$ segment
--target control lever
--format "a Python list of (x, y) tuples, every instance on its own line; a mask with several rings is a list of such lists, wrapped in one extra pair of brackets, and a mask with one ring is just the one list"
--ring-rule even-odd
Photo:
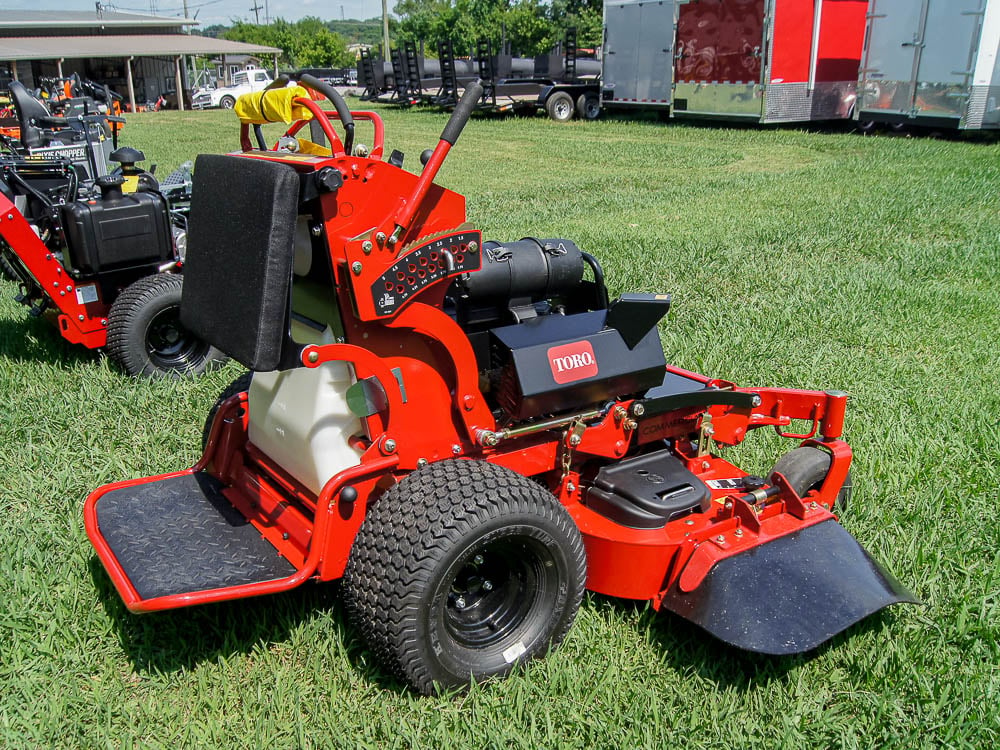
[(448, 121), (441, 135), (439, 142), (427, 160), (412, 193), (395, 219), (395, 228), (388, 240), (388, 246), (394, 246), (402, 239), (418, 208), (452, 146), (456, 143), (471, 114), (482, 95), (483, 89), (481, 82), (477, 80), (466, 87), (462, 97)]

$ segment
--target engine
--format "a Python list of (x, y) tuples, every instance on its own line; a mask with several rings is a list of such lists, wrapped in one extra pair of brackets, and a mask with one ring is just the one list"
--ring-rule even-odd
[[(470, 336), (484, 382), (504, 422), (520, 421), (600, 404), (611, 394), (622, 396), (639, 394), (662, 383), (665, 361), (656, 325), (670, 307), (668, 295), (625, 295), (609, 304), (599, 263), (567, 239), (528, 239), (510, 243), (485, 242), (481, 270), (456, 280), (448, 294), (454, 317)], [(584, 279), (589, 267), (591, 279)]]

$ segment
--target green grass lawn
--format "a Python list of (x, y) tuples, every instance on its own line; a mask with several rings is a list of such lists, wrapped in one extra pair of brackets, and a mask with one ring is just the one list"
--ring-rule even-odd
[[(1000, 145), (987, 139), (947, 140), (615, 120), (566, 124), (512, 118), (471, 121), (437, 181), (467, 196), (469, 217), (489, 238), (568, 237), (603, 261), (611, 290), (671, 292), (675, 303), (661, 329), (669, 362), (743, 384), (845, 389), (851, 393), (845, 434), (855, 450), (853, 500), (841, 521), (869, 550), (927, 603), (880, 613), (807, 656), (774, 659), (741, 656), (674, 616), (599, 596), (588, 596), (562, 648), (507, 680), (456, 696), (420, 698), (383, 673), (346, 622), (335, 586), (307, 586), (289, 594), (139, 617), (126, 613), (82, 529), (82, 502), (89, 491), (105, 482), (183, 468), (198, 459), (203, 418), (218, 393), (240, 370), (232, 364), (199, 380), (132, 381), (83, 347), (73, 347), (12, 300), (14, 285), (0, 281), (0, 740), (4, 747), (471, 747), (993, 747), (1000, 743), (1000, 525), (992, 509), (1000, 489)], [(130, 115), (122, 140), (143, 149), (160, 176), (197, 153), (233, 150), (239, 141), (231, 112)], [(383, 110), (389, 143), (416, 170), (420, 151), (435, 144), (446, 117), (439, 113)], [(743, 465), (764, 474), (783, 446), (765, 435), (730, 452)]]

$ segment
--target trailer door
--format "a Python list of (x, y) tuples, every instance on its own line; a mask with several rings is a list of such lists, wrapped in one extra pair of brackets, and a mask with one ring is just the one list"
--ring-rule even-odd
[(766, 47), (764, 37), (766, 10), (766, 0), (700, 0), (681, 4), (678, 12), (675, 72), (674, 113), (679, 116), (685, 113), (748, 117), (759, 120), (762, 116), (761, 75)]
[(866, 62), (862, 72), (861, 119), (871, 116), (888, 121), (903, 121), (908, 118), (927, 117), (944, 120), (961, 117), (967, 99), (973, 61), (981, 23), (984, 0), (871, 0), (870, 6)]
[(605, 3), (605, 31), (602, 71), (602, 97), (604, 106), (669, 106), (671, 99), (675, 3), (671, 0), (618, 1)]
[(915, 91), (914, 112), (918, 117), (944, 117), (962, 119), (969, 97), (974, 65), (982, 23), (985, 0), (929, 0), (919, 53)]

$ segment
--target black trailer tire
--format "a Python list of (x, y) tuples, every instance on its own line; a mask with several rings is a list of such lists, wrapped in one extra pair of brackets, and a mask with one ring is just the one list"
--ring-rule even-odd
[(600, 100), (597, 94), (590, 92), (580, 94), (576, 101), (576, 114), (580, 119), (587, 120), (596, 120), (600, 115)]
[(234, 108), (236, 101), (234, 97), (227, 95), (221, 98), (218, 106), (222, 109), (230, 110)]
[(182, 276), (174, 274), (156, 274), (138, 279), (121, 292), (112, 305), (108, 318), (106, 351), (129, 375), (155, 378), (188, 374), (201, 374), (213, 363), (225, 361), (225, 355), (184, 328), (180, 322), (180, 308), (183, 280)]
[(426, 694), (508, 674), (515, 666), (545, 654), (562, 640), (574, 620), (582, 597), (586, 575), (586, 561), (580, 534), (565, 508), (541, 485), (506, 468), (480, 461), (448, 460), (422, 467), (391, 488), (370, 507), (352, 550), (343, 581), (345, 605), (354, 627), (365, 636), (376, 657), (419, 692)]
[(558, 122), (567, 122), (571, 120), (575, 113), (575, 105), (573, 99), (567, 92), (561, 91), (553, 93), (549, 96), (545, 103), (546, 112), (551, 119)]
[(236, 378), (227, 386), (223, 389), (208, 413), (203, 427), (202, 446), (203, 451), (207, 445), (213, 423), (216, 415), (223, 403), (233, 396), (249, 390), (252, 378), (252, 372), (245, 372)]
[[(772, 469), (771, 476), (777, 473), (782, 474), (801, 497), (811, 489), (819, 489), (830, 469), (832, 462), (832, 456), (825, 451), (812, 446), (802, 446), (785, 454), (777, 461)], [(846, 510), (852, 490), (852, 477), (849, 471), (844, 483), (834, 502), (834, 508), (841, 511)]]

